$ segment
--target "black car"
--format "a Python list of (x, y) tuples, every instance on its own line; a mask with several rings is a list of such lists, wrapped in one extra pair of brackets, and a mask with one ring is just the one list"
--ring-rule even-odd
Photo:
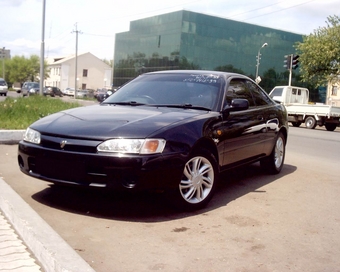
[[(211, 71), (164, 71), (143, 74), (122, 87), (100, 104), (92, 106), (76, 108), (53, 114), (37, 121), (28, 128), (18, 147), (18, 161), (21, 171), (27, 175), (57, 184), (79, 185), (131, 190), (146, 189), (159, 189), (171, 192), (176, 204), (183, 208), (201, 208), (210, 200), (215, 190), (220, 172), (238, 166), (260, 161), (263, 168), (271, 173), (279, 173), (283, 166), (288, 132), (287, 113), (283, 105), (275, 103), (254, 81), (247, 77), (239, 74)], [(64, 171), (72, 165), (72, 171)]]
[(99, 91), (97, 92), (96, 97), (98, 102), (102, 102), (115, 92), (114, 90), (108, 89), (110, 90)]
[(46, 86), (44, 89), (43, 93), (46, 97), (46, 95), (50, 95), (52, 97), (58, 96), (62, 97), (63, 96), (62, 92), (58, 87), (52, 86)]

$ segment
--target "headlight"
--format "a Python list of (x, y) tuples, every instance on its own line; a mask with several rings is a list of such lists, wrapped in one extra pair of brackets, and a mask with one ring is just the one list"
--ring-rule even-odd
[(28, 128), (27, 129), (24, 134), (24, 138), (23, 136), (24, 141), (31, 142), (31, 143), (40, 144), (41, 138), (41, 134), (38, 132), (32, 129)]
[(149, 154), (162, 153), (164, 149), (166, 141), (163, 139), (112, 139), (104, 142), (97, 146), (97, 150), (101, 152), (109, 152), (124, 153), (145, 154)]

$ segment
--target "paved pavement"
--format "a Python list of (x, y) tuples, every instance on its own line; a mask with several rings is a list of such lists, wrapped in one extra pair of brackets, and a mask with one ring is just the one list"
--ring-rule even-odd
[[(0, 176), (0, 272), (31, 272), (35, 271), (48, 272), (76, 272), (80, 271), (85, 272), (93, 272), (94, 270), (33, 210)], [(20, 130), (17, 131), (13, 130), (0, 130), (0, 144), (17, 144), (22, 137), (24, 131)]]
[(43, 271), (40, 266), (37, 262), (36, 258), (31, 254), (27, 247), (22, 240), (16, 233), (12, 226), (8, 221), (3, 215), (0, 210), (0, 271), (19, 271), (32, 272)]

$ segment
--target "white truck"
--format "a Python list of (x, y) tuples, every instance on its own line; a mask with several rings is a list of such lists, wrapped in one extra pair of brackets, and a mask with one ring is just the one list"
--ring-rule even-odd
[(309, 90), (305, 88), (292, 86), (276, 86), (269, 94), (271, 98), (276, 101), (281, 103), (285, 105), (288, 113), (288, 121), (291, 122), (294, 127), (299, 127), (303, 122), (307, 128), (314, 129), (317, 125), (321, 126), (325, 126), (328, 131), (334, 131), (340, 123), (340, 107), (335, 107), (330, 105), (326, 105), (321, 103), (309, 104)]

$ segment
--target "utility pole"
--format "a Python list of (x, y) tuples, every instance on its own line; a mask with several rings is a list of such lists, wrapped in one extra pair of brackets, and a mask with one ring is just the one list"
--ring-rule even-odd
[(42, 38), (41, 42), (40, 59), (40, 84), (39, 91), (40, 95), (43, 95), (44, 81), (44, 75), (45, 77), (44, 70), (44, 50), (45, 52), (44, 44), (45, 26), (45, 4), (46, 0), (43, 0), (42, 20)]
[(76, 33), (76, 39), (75, 56), (75, 87), (74, 98), (78, 97), (77, 96), (77, 66), (78, 50), (78, 36), (79, 32), (80, 34), (83, 32), (79, 31), (78, 31), (77, 27), (77, 23), (75, 23), (75, 30), (71, 32), (74, 33)]
[(2, 60), (3, 70), (2, 68), (3, 72), (3, 79), (5, 79), (5, 67), (4, 63), (5, 59), (5, 47), (3, 47), (2, 50)]

